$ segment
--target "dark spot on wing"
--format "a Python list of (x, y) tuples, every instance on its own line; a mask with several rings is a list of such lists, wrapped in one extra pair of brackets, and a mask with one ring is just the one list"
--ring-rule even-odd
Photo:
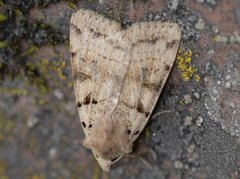
[(168, 71), (170, 70), (170, 67), (167, 63), (165, 66), (165, 70)]
[(160, 38), (158, 37), (154, 37), (156, 38), (144, 39), (140, 39), (135, 43), (132, 45), (134, 46), (140, 43), (145, 43), (156, 44), (157, 42)]
[(88, 79), (90, 79), (91, 81), (92, 77), (93, 76), (84, 73), (80, 71), (76, 71), (78, 72), (74, 72), (73, 76), (74, 80), (80, 80), (80, 82), (82, 82)]
[(143, 87), (147, 88), (151, 90), (159, 91), (160, 90), (162, 86), (162, 82), (161, 81), (157, 83), (143, 83)]
[(86, 105), (90, 104), (91, 98), (91, 93), (90, 93), (84, 98), (83, 103), (85, 105)]
[(149, 112), (145, 112), (145, 116), (146, 118), (149, 117), (150, 112), (149, 114)]
[(75, 24), (71, 24), (71, 27), (75, 30), (77, 34), (81, 34), (82, 33), (80, 29), (81, 28), (78, 28)]
[(128, 128), (127, 132), (130, 136), (131, 133), (131, 130), (129, 129)]
[(96, 38), (102, 37), (105, 38), (107, 37), (107, 35), (100, 32), (95, 32), (93, 33)]
[(78, 109), (79, 108), (83, 105), (79, 102), (77, 104)]
[(92, 104), (98, 104), (98, 101), (95, 99), (93, 99), (92, 102)]
[(122, 104), (127, 107), (131, 109), (134, 109), (135, 107), (136, 106), (132, 106), (127, 103), (126, 103), (122, 101)]
[(90, 125), (87, 127), (92, 128), (92, 124), (88, 124)]
[(125, 50), (124, 47), (120, 46), (121, 45), (117, 45), (113, 47), (116, 49), (121, 50)]
[(179, 42), (176, 40), (172, 40), (171, 42), (167, 42), (167, 49), (171, 48)]
[(83, 128), (87, 127), (86, 126), (85, 122), (82, 122), (82, 123)]
[(140, 131), (138, 129), (134, 134), (134, 135), (138, 135)]
[(149, 76), (150, 76), (149, 73), (150, 73), (148, 68), (146, 67), (141, 67), (141, 77), (143, 82), (146, 82), (147, 81)]
[(73, 59), (76, 55), (76, 52), (71, 52), (71, 56)]
[(142, 100), (138, 100), (137, 109), (138, 112), (143, 113), (144, 113), (144, 107), (141, 101)]

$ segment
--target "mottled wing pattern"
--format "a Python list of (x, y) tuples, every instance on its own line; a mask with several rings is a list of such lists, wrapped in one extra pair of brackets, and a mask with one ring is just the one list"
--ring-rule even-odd
[(74, 86), (80, 120), (85, 134), (84, 145), (91, 148), (96, 158), (101, 166), (105, 171), (109, 171), (110, 165), (117, 161), (126, 153), (131, 152), (133, 143), (145, 126), (151, 114), (172, 67), (174, 62), (180, 40), (181, 32), (177, 24), (172, 23), (152, 22), (144, 22), (136, 23), (127, 29), (122, 29), (119, 23), (110, 20), (92, 11), (81, 9), (71, 17), (70, 40), (71, 63), (74, 82)]
[(95, 120), (103, 116), (109, 115), (104, 113), (109, 113), (111, 116), (117, 104), (117, 101), (121, 92), (121, 84), (123, 83), (130, 59), (129, 53), (131, 45), (127, 38), (124, 38), (124, 35), (121, 30), (121, 26), (114, 21), (108, 20), (92, 11), (84, 10), (80, 10), (71, 17), (70, 38), (71, 63), (74, 80), (74, 86), (80, 119), (86, 136), (88, 137)]
[(173, 66), (180, 40), (181, 32), (177, 24), (156, 22), (142, 22), (133, 24), (127, 31), (127, 36), (130, 40), (132, 44), (130, 57), (131, 59), (130, 63), (122, 89), (121, 93), (120, 102), (117, 111), (121, 111), (125, 116), (128, 121), (129, 127), (128, 131), (130, 135), (130, 139), (133, 141), (137, 138), (139, 134), (143, 129), (155, 105), (172, 67)]

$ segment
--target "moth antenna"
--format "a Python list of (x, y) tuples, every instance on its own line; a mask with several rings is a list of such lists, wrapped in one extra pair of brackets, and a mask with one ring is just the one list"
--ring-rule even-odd
[(161, 111), (156, 113), (152, 116), (152, 119), (156, 118), (164, 114), (171, 113), (175, 113), (173, 111), (167, 110), (163, 110), (165, 111)]
[(141, 161), (151, 170), (153, 169), (153, 167), (147, 160), (140, 156)]

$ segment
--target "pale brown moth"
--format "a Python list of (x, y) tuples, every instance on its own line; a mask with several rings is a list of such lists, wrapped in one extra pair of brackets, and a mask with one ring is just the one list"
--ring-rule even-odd
[(103, 170), (109, 171), (111, 165), (121, 158), (125, 154), (131, 152), (133, 144), (146, 124), (151, 114), (174, 63), (181, 36), (181, 31), (177, 24), (166, 22), (143, 22), (135, 23), (127, 29), (122, 29), (120, 24), (92, 11), (80, 9), (79, 11), (72, 15), (70, 27), (70, 42), (71, 62), (76, 100), (81, 123), (85, 134), (84, 145), (92, 150), (93, 153)]

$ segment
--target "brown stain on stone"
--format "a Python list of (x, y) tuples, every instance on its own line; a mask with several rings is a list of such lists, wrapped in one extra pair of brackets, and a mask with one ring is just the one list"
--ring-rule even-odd
[(129, 11), (127, 12), (128, 14), (129, 20), (133, 22), (138, 21), (146, 14), (152, 12), (159, 11), (163, 6), (163, 0), (153, 0), (145, 2), (141, 1), (138, 1), (132, 4), (132, 8), (130, 3), (129, 6)]
[(187, 0), (187, 6), (191, 9), (200, 13), (205, 20), (209, 21), (209, 23), (214, 24), (220, 28), (220, 31), (227, 33), (231, 33), (235, 31), (239, 30), (239, 29), (235, 13), (236, 13), (236, 9), (238, 8), (240, 3), (236, 1), (228, 0), (220, 1), (216, 1), (216, 5), (213, 6), (212, 10), (209, 10), (209, 6), (205, 3), (198, 3), (194, 1), (190, 0)]

